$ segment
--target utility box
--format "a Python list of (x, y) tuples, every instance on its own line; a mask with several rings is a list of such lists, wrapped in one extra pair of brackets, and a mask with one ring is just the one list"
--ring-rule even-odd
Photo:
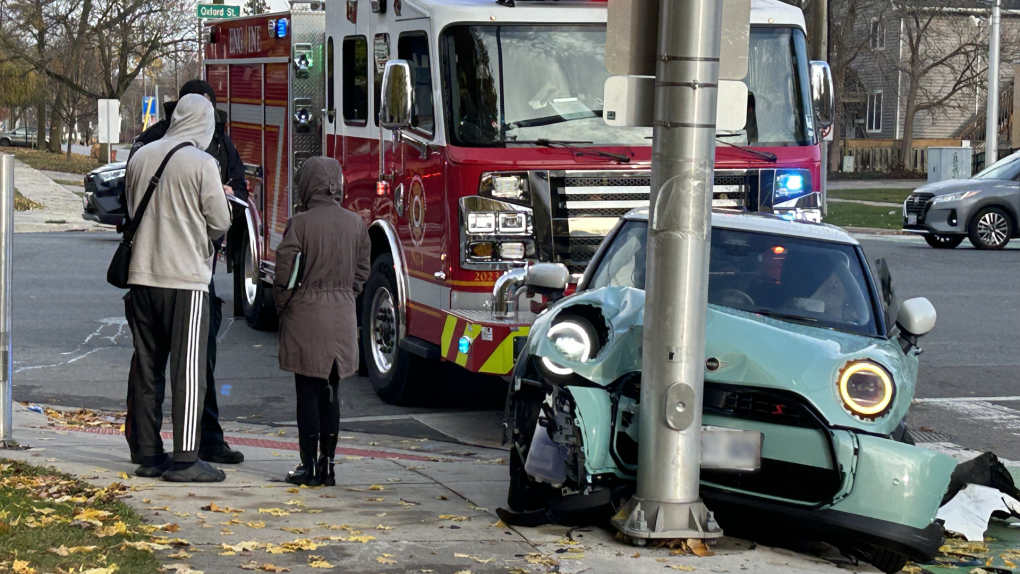
[(966, 179), (972, 176), (972, 147), (928, 147), (927, 152), (927, 182), (935, 182), (954, 179)]

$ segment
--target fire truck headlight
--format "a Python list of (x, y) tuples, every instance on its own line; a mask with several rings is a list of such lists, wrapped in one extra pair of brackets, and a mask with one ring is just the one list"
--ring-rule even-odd
[(492, 212), (485, 213), (468, 213), (468, 233), (473, 234), (491, 234), (495, 233), (496, 227), (496, 214)]
[(479, 190), (480, 195), (521, 204), (530, 205), (531, 201), (528, 174), (524, 173), (483, 173)]

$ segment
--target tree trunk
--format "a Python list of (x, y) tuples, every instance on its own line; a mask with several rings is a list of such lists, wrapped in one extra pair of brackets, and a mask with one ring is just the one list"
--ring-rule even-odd
[(916, 99), (917, 95), (916, 82), (911, 82), (908, 90), (905, 104), (904, 125), (903, 138), (901, 144), (901, 161), (903, 169), (910, 171), (914, 168), (911, 154), (914, 123), (914, 117), (916, 113)]
[(49, 150), (54, 153), (59, 153), (61, 150), (61, 144), (63, 128), (63, 119), (61, 114), (64, 103), (66, 89), (62, 84), (58, 88), (53, 107), (53, 111), (50, 124), (49, 139)]
[(47, 100), (45, 96), (42, 96), (36, 105), (37, 111), (37, 132), (36, 134), (37, 140), (34, 148), (41, 150), (45, 149), (46, 119), (46, 114)]
[(840, 120), (840, 116), (837, 112), (834, 116), (832, 127), (833, 140), (829, 149), (828, 164), (829, 162), (829, 173), (839, 172), (842, 151), (842, 142)]

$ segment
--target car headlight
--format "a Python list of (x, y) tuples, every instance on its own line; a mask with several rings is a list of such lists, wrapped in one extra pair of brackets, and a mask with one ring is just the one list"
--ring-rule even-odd
[(964, 192), (957, 192), (936, 196), (934, 197), (933, 202), (934, 203), (963, 200), (973, 196), (980, 192), (977, 191), (968, 191)]
[(125, 176), (126, 169), (118, 169), (97, 173), (99, 179), (105, 183), (115, 179), (121, 178)]
[[(586, 329), (574, 321), (564, 321), (555, 325), (547, 331), (546, 335), (554, 347), (566, 358), (574, 362), (586, 362), (592, 355), (592, 339)], [(572, 373), (572, 369), (554, 363), (548, 357), (542, 357), (542, 364), (551, 372), (558, 375), (568, 375)]]
[(879, 365), (869, 362), (857, 362), (849, 365), (841, 372), (838, 382), (838, 390), (845, 407), (854, 414), (864, 418), (874, 419), (884, 414), (890, 407), (895, 390), (892, 378), (886, 370)]

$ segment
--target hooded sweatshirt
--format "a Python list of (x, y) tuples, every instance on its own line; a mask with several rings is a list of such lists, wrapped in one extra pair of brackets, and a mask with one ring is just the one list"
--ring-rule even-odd
[(167, 154), (177, 145), (187, 142), (193, 144), (176, 152), (167, 165), (139, 225), (134, 241), (129, 276), (129, 284), (174, 289), (207, 291), (212, 274), (212, 263), (215, 252), (213, 241), (223, 235), (229, 227), (230, 215), (215, 159), (204, 151), (212, 139), (215, 127), (215, 116), (212, 104), (203, 96), (191, 94), (180, 99), (174, 111), (169, 128), (163, 138), (139, 149), (129, 161), (126, 169), (125, 190), (129, 215), (133, 218), (152, 177)]

